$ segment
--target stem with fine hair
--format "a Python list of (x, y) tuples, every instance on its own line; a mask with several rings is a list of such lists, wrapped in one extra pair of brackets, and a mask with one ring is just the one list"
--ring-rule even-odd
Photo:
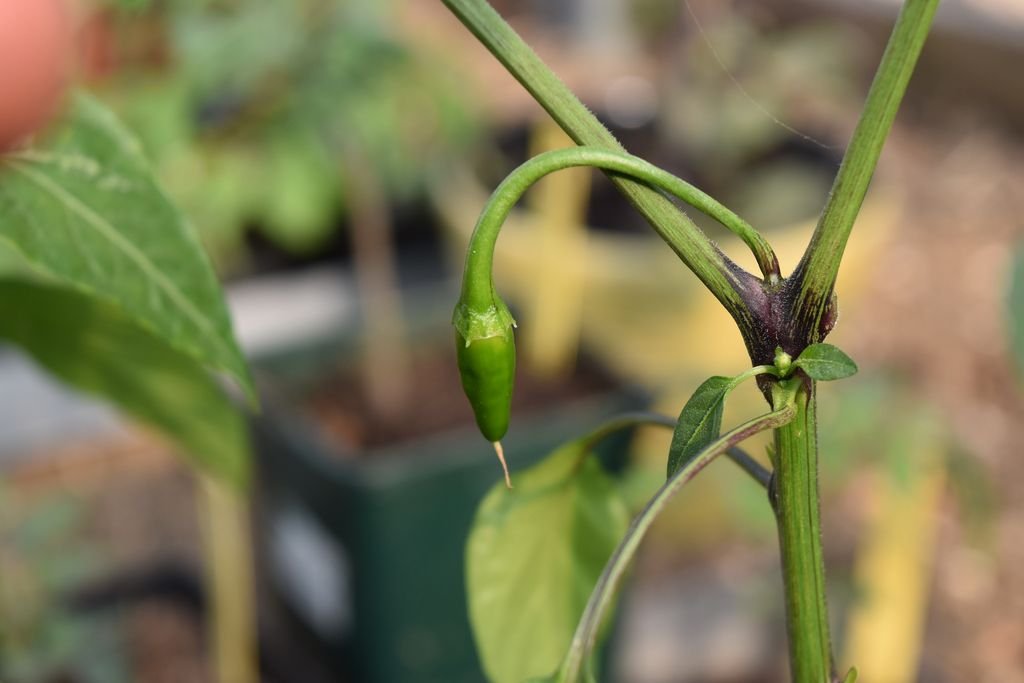
[(843, 252), (869, 186), (883, 148), (931, 25), (939, 0), (906, 0), (898, 17), (872, 84), (857, 126), (836, 177), (830, 194), (805, 254), (791, 278), (796, 289), (790, 322), (804, 331), (805, 343), (818, 341), (820, 323), (828, 308)]
[[(815, 399), (809, 382), (801, 386), (794, 397), (795, 415), (792, 421), (775, 431), (773, 504), (776, 514), (782, 563), (792, 681), (796, 683), (824, 683), (832, 680), (831, 648), (825, 586), (825, 575), (821, 536)], [(785, 400), (782, 388), (776, 386), (773, 390), (773, 401)]]
[[(634, 180), (611, 174), (612, 180), (686, 264), (724, 306), (739, 326), (754, 365), (767, 364), (779, 348), (795, 358), (810, 344), (822, 341), (834, 324), (833, 291), (842, 255), (901, 101), (931, 25), (939, 0), (905, 0), (870, 90), (858, 124), (808, 248), (792, 276), (781, 283), (768, 274), (779, 270), (759, 258), (766, 282), (738, 268), (661, 194)], [(776, 410), (759, 420), (787, 411), (786, 418), (768, 426), (776, 429), (772, 490), (783, 562), (791, 668), (793, 683), (825, 683), (837, 680), (832, 667), (821, 538), (814, 383), (801, 374), (789, 381), (761, 383)], [(506, 67), (577, 143), (621, 151), (620, 144), (484, 0), (443, 0), (452, 11)], [(668, 481), (634, 524), (606, 568), (585, 611), (557, 680), (579, 681), (611, 598), (643, 533), (668, 496), (716, 456), (736, 444), (717, 442), (718, 452), (702, 451)]]
[[(894, 27), (866, 101), (861, 117), (834, 183), (833, 188), (805, 254), (787, 284), (792, 294), (785, 335), (792, 343), (791, 352), (799, 353), (805, 345), (820, 341), (832, 326), (823, 322), (832, 303), (833, 290), (843, 252), (904, 93), (932, 23), (939, 0), (906, 0)], [(820, 519), (816, 414), (813, 382), (809, 381), (796, 397), (796, 418), (776, 431), (774, 457), (774, 498), (783, 568), (791, 674), (793, 683), (820, 683), (836, 680), (831, 654)], [(772, 400), (779, 399), (775, 388)]]
[[(673, 429), (676, 425), (678, 420), (669, 416), (645, 411), (634, 411), (618, 415), (596, 429), (586, 437), (586, 447), (582, 449), (585, 453), (591, 450), (597, 443), (612, 434), (625, 429), (642, 426), (649, 426)], [(740, 447), (734, 446), (726, 449), (725, 456), (761, 486), (767, 489), (773, 473), (766, 468)]]
[[(485, 0), (442, 0), (452, 12), (532, 95), (570, 137), (579, 144), (619, 151), (625, 149), (587, 108)], [(747, 292), (760, 286), (756, 278), (739, 267), (722, 254), (685, 214), (660, 193), (631, 179), (611, 175), (611, 180), (684, 262), (715, 296), (744, 330), (751, 326), (751, 314), (745, 298)]]

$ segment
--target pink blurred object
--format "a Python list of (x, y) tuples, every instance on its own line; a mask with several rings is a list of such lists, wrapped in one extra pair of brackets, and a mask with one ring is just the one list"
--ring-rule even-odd
[(56, 112), (70, 79), (73, 49), (72, 17), (67, 0), (0, 0), (0, 152), (16, 146), (44, 126)]

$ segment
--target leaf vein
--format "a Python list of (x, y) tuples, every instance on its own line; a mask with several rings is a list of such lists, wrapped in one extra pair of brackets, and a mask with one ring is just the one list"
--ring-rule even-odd
[(133, 244), (122, 235), (111, 224), (72, 194), (45, 176), (19, 162), (10, 160), (9, 167), (59, 199), (66, 209), (73, 212), (82, 218), (84, 222), (118, 248), (148, 276), (167, 296), (197, 327), (211, 335), (218, 347), (224, 347), (209, 319), (205, 317), (174, 283)]

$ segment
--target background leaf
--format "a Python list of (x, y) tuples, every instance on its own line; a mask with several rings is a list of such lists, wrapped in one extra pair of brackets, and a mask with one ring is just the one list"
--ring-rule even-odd
[(480, 505), (467, 545), (467, 581), (470, 616), (479, 652), (488, 679), (494, 683), (520, 683), (531, 678), (548, 676), (559, 667), (592, 589), (611, 554), (628, 527), (629, 514), (614, 485), (595, 458), (586, 454), (584, 442), (577, 440), (557, 450), (539, 464), (517, 475), (515, 489), (509, 490), (497, 483)]
[(720, 435), (724, 406), (724, 399), (733, 385), (733, 377), (713, 376), (700, 385), (682, 409), (672, 437), (668, 459), (667, 474), (669, 478), (705, 447)]
[(174, 349), (139, 326), (112, 305), (68, 289), (11, 280), (0, 280), (0, 336), (23, 348), (51, 373), (75, 388), (111, 401), (131, 416), (173, 438), (199, 466), (240, 486), (246, 481), (248, 469), (248, 436), (244, 419), (204, 368), (191, 358)]
[(1011, 353), (1021, 377), (1024, 377), (1024, 242), (1016, 248), (1012, 266), (1010, 288), (1008, 304), (1008, 326), (1010, 333)]
[(0, 237), (10, 242), (34, 268), (81, 291), (117, 304), (137, 323), (200, 362), (228, 372), (253, 396), (249, 372), (235, 341), (221, 290), (208, 260), (183, 216), (157, 187), (135, 141), (106, 109), (85, 95), (75, 96), (69, 120), (44, 150), (29, 150), (0, 158)]
[[(550, 675), (530, 679), (525, 683), (564, 683), (565, 679), (560, 672), (556, 672)], [(596, 682), (592, 675), (588, 673), (584, 674), (586, 683), (596, 683)]]
[(842, 379), (854, 375), (858, 369), (854, 361), (839, 348), (829, 344), (820, 343), (809, 345), (792, 364), (803, 369), (813, 380), (826, 381)]

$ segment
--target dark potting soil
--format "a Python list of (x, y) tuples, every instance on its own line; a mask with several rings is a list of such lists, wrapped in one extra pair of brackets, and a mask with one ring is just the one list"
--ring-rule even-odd
[[(310, 391), (303, 407), (319, 424), (339, 452), (364, 453), (369, 449), (396, 444), (460, 428), (473, 427), (472, 411), (462, 391), (453, 350), (445, 348), (417, 354), (412, 359), (412, 367), (403, 402), (388, 414), (373, 411), (368, 400), (365, 377), (355, 367), (338, 371)], [(513, 425), (516, 415), (555, 409), (562, 402), (609, 390), (616, 384), (592, 363), (583, 362), (568, 377), (548, 380), (536, 376), (520, 366), (513, 395)]]

